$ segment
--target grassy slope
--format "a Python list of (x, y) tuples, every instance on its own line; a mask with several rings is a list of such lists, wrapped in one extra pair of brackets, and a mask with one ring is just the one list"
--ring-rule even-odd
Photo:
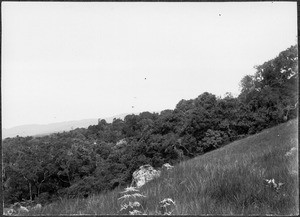
[[(140, 200), (147, 214), (156, 214), (159, 208), (158, 202), (165, 198), (172, 198), (177, 204), (172, 214), (278, 214), (282, 215), (287, 214), (294, 215), (299, 213), (298, 166), (298, 121), (293, 119), (287, 123), (265, 130), (260, 133), (232, 143), (222, 148), (179, 164), (172, 171), (163, 173), (161, 177), (149, 183), (141, 188), (139, 192), (147, 197)], [(112, 192), (101, 195), (96, 195), (86, 199), (63, 200), (45, 207), (39, 213), (49, 213), (56, 214), (60, 213), (69, 214), (116, 214), (120, 208), (120, 202), (118, 198), (122, 189), (117, 189)], [(264, 180), (274, 178), (276, 183), (280, 182), (284, 183), (280, 190), (276, 190), (267, 184)], [(285, 156), (293, 147), (297, 148), (291, 155)]]

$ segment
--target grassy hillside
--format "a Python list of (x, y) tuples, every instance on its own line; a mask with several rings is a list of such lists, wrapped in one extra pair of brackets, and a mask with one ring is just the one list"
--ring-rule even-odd
[[(161, 177), (147, 184), (140, 189), (139, 193), (145, 196), (135, 198), (141, 203), (143, 211), (148, 214), (157, 214), (159, 210), (159, 202), (165, 198), (170, 198), (176, 202), (171, 214), (243, 214), (263, 214), (294, 215), (299, 214), (298, 165), (298, 120), (292, 120), (276, 127), (264, 130), (260, 133), (232, 143), (224, 147), (175, 166), (172, 171), (163, 173)], [(115, 191), (100, 195), (95, 195), (85, 199), (62, 200), (44, 207), (34, 214), (117, 214), (121, 206), (120, 193), (124, 189), (116, 189)], [(276, 188), (274, 184), (268, 183), (265, 179), (274, 179), (274, 183), (284, 183), (280, 188)]]

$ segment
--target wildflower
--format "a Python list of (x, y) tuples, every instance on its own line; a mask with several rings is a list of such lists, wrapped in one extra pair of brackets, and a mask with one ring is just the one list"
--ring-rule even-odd
[(160, 210), (161, 214), (168, 215), (170, 215), (173, 211), (171, 209), (171, 205), (175, 206), (175, 202), (170, 198), (166, 198), (164, 199), (161, 201), (160, 201), (159, 205), (160, 203)]
[(129, 211), (129, 214), (132, 215), (140, 215), (143, 213), (141, 211), (137, 210), (132, 210), (134, 211)]
[(134, 187), (127, 187), (126, 186), (125, 191), (119, 193), (135, 192), (140, 191)]
[(135, 198), (136, 197), (147, 197), (143, 195), (138, 193), (133, 193), (135, 194), (130, 195)]
[(265, 179), (266, 182), (272, 187), (276, 190), (278, 191), (281, 187), (281, 186), (285, 184), (280, 182), (277, 184), (275, 181), (275, 179)]
[(140, 197), (146, 197), (144, 195), (137, 193), (133, 193), (135, 194), (126, 194), (119, 198), (118, 197), (119, 201), (121, 199), (126, 199)]
[(265, 180), (268, 184), (275, 183), (275, 180), (273, 179), (265, 179)]
[(131, 197), (131, 195), (130, 194), (126, 194), (126, 195), (121, 196), (123, 197), (118, 198), (118, 200), (123, 199), (127, 199)]
[(290, 148), (292, 149), (285, 154), (286, 158), (287, 156), (291, 156), (293, 153), (294, 152), (298, 149), (296, 147), (292, 147), (294, 148)]
[(168, 206), (172, 204), (175, 205), (175, 203), (171, 198), (167, 198), (163, 200), (159, 203), (165, 206)]
[(297, 175), (298, 174), (298, 170), (292, 170), (291, 173), (293, 175)]
[(165, 163), (162, 167), (166, 169), (166, 170), (170, 170), (174, 168), (175, 167), (169, 164), (170, 163)]
[(173, 211), (168, 211), (170, 212), (165, 212), (164, 215), (171, 215)]
[(133, 215), (142, 214), (144, 213), (142, 212), (144, 209), (140, 203), (141, 202), (136, 201), (138, 198), (147, 197), (139, 193), (138, 194), (139, 190), (133, 187), (128, 187), (124, 189), (126, 190), (120, 193), (125, 194), (119, 198), (118, 199), (118, 200), (122, 200), (121, 208), (119, 212), (122, 214), (129, 214)]
[(130, 205), (133, 207), (138, 207), (142, 205), (138, 202), (136, 201), (132, 203), (130, 201)]
[(121, 207), (120, 211), (126, 210), (128, 207), (128, 205), (126, 204), (122, 204)]
[(278, 183), (278, 187), (276, 188), (279, 188), (283, 185), (285, 184), (283, 183)]

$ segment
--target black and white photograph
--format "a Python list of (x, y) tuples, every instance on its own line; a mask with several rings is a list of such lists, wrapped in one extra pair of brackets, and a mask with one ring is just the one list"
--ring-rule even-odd
[(2, 175), (1, 208), (5, 216), (139, 215), (256, 216), (299, 216), (299, 177), (298, 124), (299, 102), (297, 1), (158, 2), (70, 1), (1, 1), (1, 127)]

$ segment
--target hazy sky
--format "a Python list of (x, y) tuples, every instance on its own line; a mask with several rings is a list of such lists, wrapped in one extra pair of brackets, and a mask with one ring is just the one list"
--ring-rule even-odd
[(297, 42), (297, 2), (215, 3), (198, 2), (194, 3), (146, 2), (129, 3), (103, 2), (2, 2), (2, 127), (7, 128), (19, 125), (36, 123), (40, 124), (91, 118), (102, 118), (124, 113), (136, 113), (144, 111), (158, 111), (166, 109), (174, 109), (179, 100), (195, 98), (205, 91), (221, 96), (228, 92), (239, 94), (239, 82), (244, 75), (255, 73), (254, 66), (276, 57), (279, 53)]

